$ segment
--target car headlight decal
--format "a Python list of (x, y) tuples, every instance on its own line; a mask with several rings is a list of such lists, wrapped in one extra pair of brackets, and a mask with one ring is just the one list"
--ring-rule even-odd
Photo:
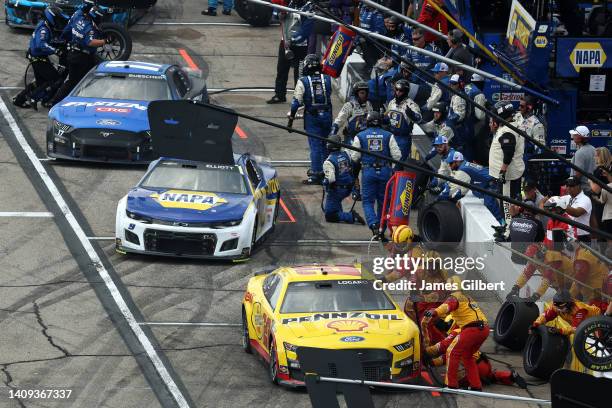
[(398, 352), (402, 352), (407, 350), (411, 348), (413, 345), (413, 339), (411, 339), (405, 342), (394, 346), (394, 347)]
[(61, 138), (65, 138), (65, 133), (67, 133), (73, 130), (73, 127), (69, 125), (63, 123), (56, 120), (53, 120), (52, 125), (53, 135), (56, 137)]
[(152, 219), (148, 217), (144, 216), (141, 215), (128, 210), (126, 210), (126, 214), (128, 218), (133, 219), (139, 221), (143, 223), (151, 223), (152, 221)]

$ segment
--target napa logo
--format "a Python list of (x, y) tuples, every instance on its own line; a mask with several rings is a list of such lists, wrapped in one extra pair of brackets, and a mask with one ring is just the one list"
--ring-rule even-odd
[(571, 63), (576, 71), (579, 73), (581, 68), (601, 67), (605, 64), (607, 57), (600, 43), (598, 42), (578, 42), (569, 57)]
[(400, 200), (401, 208), (403, 215), (408, 215), (410, 211), (410, 207), (412, 202), (413, 196), (413, 186), (411, 180), (407, 180), (405, 187), (403, 191), (400, 196)]
[(169, 190), (162, 193), (156, 193), (149, 195), (152, 198), (162, 206), (166, 208), (178, 208), (198, 210), (204, 211), (228, 202), (224, 199), (213, 193), (176, 190)]

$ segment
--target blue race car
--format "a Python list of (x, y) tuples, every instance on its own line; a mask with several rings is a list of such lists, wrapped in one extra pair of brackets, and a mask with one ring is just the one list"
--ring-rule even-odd
[(208, 101), (208, 95), (205, 83), (196, 73), (174, 65), (132, 61), (108, 61), (100, 64), (89, 72), (68, 96), (57, 104), (49, 111), (47, 133), (47, 153), (49, 157), (72, 160), (134, 164), (148, 163), (160, 156), (153, 149), (150, 138), (150, 129), (147, 113), (147, 108), (150, 102), (156, 100), (179, 100), (184, 99)]
[[(61, 8), (69, 16), (73, 14), (82, 4), (83, 0), (51, 0), (41, 1), (19, 0), (5, 0), (5, 20), (6, 24), (12, 27), (31, 28), (35, 28), (42, 17), (43, 12), (46, 7), (51, 5), (55, 5)], [(133, 1), (120, 2), (118, 1), (102, 1), (98, 1), (108, 13), (103, 22), (114, 23), (126, 26), (132, 25), (141, 18), (157, 0), (149, 0), (137, 2)]]
[(233, 154), (231, 139), (237, 120), (237, 116), (185, 101), (157, 101), (150, 104), (149, 115), (154, 147), (163, 157), (151, 163), (143, 178), (118, 203), (116, 217), (116, 248), (118, 252), (196, 258), (244, 259), (249, 257), (257, 243), (274, 228), (279, 210), (280, 190), (276, 169), (251, 154)]

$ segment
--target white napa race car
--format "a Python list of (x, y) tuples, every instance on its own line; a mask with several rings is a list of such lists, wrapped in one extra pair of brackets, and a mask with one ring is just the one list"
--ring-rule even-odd
[(162, 157), (152, 163), (139, 183), (118, 202), (116, 220), (116, 248), (118, 252), (199, 258), (247, 259), (260, 240), (274, 229), (279, 209), (280, 190), (276, 170), (266, 163), (261, 163), (251, 154), (234, 155), (231, 146), (231, 138), (237, 119), (225, 116), (199, 105), (184, 101), (155, 101), (149, 107), (153, 146)]

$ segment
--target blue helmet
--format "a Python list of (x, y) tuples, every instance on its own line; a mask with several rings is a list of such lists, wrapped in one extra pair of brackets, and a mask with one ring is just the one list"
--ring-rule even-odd
[(44, 13), (44, 17), (51, 27), (57, 30), (63, 29), (67, 22), (69, 18), (65, 15), (60, 7), (56, 6), (50, 6), (45, 8)]
[(438, 135), (434, 140), (432, 143), (433, 146), (445, 144), (449, 143), (448, 142), (448, 138), (442, 135)]
[(463, 161), (464, 159), (463, 153), (456, 151), (452, 154), (449, 154), (446, 160), (447, 163), (450, 164), (456, 161)]

